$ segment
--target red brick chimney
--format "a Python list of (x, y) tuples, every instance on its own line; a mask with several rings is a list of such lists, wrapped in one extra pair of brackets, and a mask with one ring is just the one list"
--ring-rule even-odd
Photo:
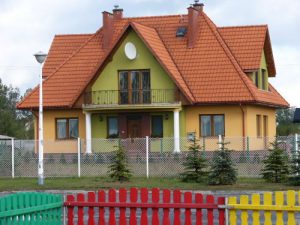
[(204, 3), (197, 3), (200, 1), (196, 0), (195, 0), (195, 4), (194, 4), (188, 8), (188, 48), (193, 48), (197, 40), (199, 33), (199, 16), (201, 12), (203, 12)]
[(113, 11), (113, 16), (114, 20), (119, 20), (123, 18), (123, 9), (119, 8), (119, 5), (115, 5)]
[(109, 46), (111, 42), (113, 34), (113, 14), (105, 11), (102, 13), (103, 17), (103, 49), (107, 49)]

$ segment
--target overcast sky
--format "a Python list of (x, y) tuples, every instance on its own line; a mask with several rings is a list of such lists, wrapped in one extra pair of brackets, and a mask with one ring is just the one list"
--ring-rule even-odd
[[(48, 51), (55, 34), (88, 33), (94, 33), (102, 24), (102, 11), (111, 11), (114, 4), (119, 4), (124, 10), (124, 15), (129, 17), (152, 15), (187, 14), (186, 8), (194, 1), (190, 0), (113, 0), (109, 1), (105, 0), (0, 0), (0, 77), (5, 84), (11, 84), (15, 87), (19, 87), (22, 92), (35, 86), (38, 82), (38, 66), (32, 54), (40, 50)], [(268, 24), (270, 32), (277, 72), (276, 78), (271, 78), (270, 81), (289, 102), (293, 106), (300, 106), (300, 0), (204, 0), (206, 14), (219, 26), (262, 24)]]

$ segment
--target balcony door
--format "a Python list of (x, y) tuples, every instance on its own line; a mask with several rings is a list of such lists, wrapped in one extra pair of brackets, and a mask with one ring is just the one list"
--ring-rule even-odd
[(119, 98), (119, 103), (122, 104), (142, 104), (151, 103), (151, 97), (150, 76), (150, 71), (148, 70), (134, 70), (130, 71), (120, 71), (119, 74), (119, 89), (120, 93)]

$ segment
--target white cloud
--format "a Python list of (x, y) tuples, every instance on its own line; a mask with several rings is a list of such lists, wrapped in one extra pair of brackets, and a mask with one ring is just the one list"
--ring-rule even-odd
[[(183, 14), (187, 12), (187, 8), (194, 0), (128, 0), (124, 1), (116, 0), (111, 1), (101, 0), (74, 0), (70, 1), (52, 0), (28, 0), (24, 1), (14, 0), (0, 0), (0, 77), (5, 83), (20, 87), (22, 92), (38, 83), (38, 66), (32, 54), (40, 50), (47, 51), (55, 34), (68, 33), (90, 33), (96, 31), (102, 23), (102, 17), (101, 12), (105, 10), (110, 11), (116, 3), (124, 9), (124, 16), (138, 16), (172, 14)], [(277, 70), (277, 77), (271, 80), (274, 85), (291, 104), (300, 106), (299, 94), (300, 60), (300, 0), (294, 0), (257, 0), (221, 0), (204, 0), (206, 12), (218, 26), (254, 24), (269, 24)]]

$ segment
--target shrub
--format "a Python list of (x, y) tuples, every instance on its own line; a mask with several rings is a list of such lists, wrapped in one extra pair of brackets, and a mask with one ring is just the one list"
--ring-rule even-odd
[(196, 138), (194, 138), (192, 143), (189, 147), (189, 151), (185, 161), (183, 164), (184, 168), (184, 172), (180, 174), (181, 180), (184, 182), (203, 182), (207, 176), (207, 171), (205, 170), (207, 166), (206, 161), (202, 154), (200, 145), (197, 142)]
[(231, 156), (231, 151), (226, 148), (226, 145), (229, 143), (224, 143), (223, 139), (221, 143), (219, 143), (221, 146), (220, 150), (216, 150), (216, 151), (213, 157), (209, 175), (208, 178), (208, 183), (212, 185), (227, 185), (236, 183), (237, 179), (237, 172), (232, 161)]
[(127, 160), (126, 154), (124, 148), (120, 145), (119, 145), (114, 153), (115, 153), (112, 159), (112, 163), (109, 167), (108, 173), (109, 177), (116, 181), (120, 181), (121, 182), (130, 180), (130, 179), (132, 175), (128, 165)]
[(277, 140), (275, 140), (271, 145), (272, 147), (267, 151), (269, 151), (269, 155), (263, 161), (264, 166), (262, 170), (261, 174), (266, 181), (274, 183), (280, 183), (285, 182), (287, 178), (289, 173), (288, 162), (288, 158), (284, 150), (279, 147)]

